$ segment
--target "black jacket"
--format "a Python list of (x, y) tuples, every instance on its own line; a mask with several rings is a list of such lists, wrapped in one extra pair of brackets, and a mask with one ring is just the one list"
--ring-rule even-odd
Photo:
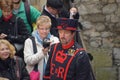
[(57, 21), (55, 17), (52, 16), (49, 12), (44, 9), (43, 8), (42, 15), (46, 15), (47, 16), (51, 19), (52, 25), (50, 31), (51, 34), (58, 37), (58, 30), (56, 29), (57, 25)]
[[(17, 19), (15, 15), (13, 15), (11, 19), (8, 21), (4, 21), (2, 16), (1, 18), (0, 16), (0, 34), (3, 33), (9, 36), (6, 37), (7, 41), (8, 40), (12, 43), (18, 43), (23, 44), (25, 40), (26, 39), (27, 39), (30, 34), (25, 25), (22, 19), (18, 18)], [(15, 25), (17, 21), (17, 28)]]
[[(14, 80), (30, 80), (29, 75), (25, 67), (25, 65), (22, 59), (18, 57), (15, 57), (15, 59), (9, 58), (5, 60), (1, 60), (0, 58), (0, 77), (9, 78), (7, 79)], [(19, 78), (17, 75), (17, 70), (19, 73), (18, 72)]]
[(14, 43), (19, 45), (23, 45), (22, 46), (18, 51), (18, 48), (15, 46), (17, 53), (16, 55), (22, 57), (23, 59), (23, 53), (24, 41), (28, 38), (30, 34), (25, 25), (25, 24), (22, 19), (18, 17), (18, 19), (14, 14), (11, 19), (7, 21), (4, 21), (2, 16), (1, 18), (0, 16), (0, 34), (3, 33), (7, 35), (8, 36), (4, 39), (8, 39), (6, 40), (10, 41), (10, 44), (11, 42), (14, 46)]

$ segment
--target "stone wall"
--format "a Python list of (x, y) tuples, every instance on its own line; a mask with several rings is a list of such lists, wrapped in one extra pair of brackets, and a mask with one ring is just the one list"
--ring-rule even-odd
[[(82, 34), (83, 34), (84, 43), (88, 44), (86, 45), (92, 48), (105, 48), (110, 50), (111, 51), (107, 53), (110, 53), (112, 55), (113, 63), (113, 65), (118, 67), (119, 68), (120, 64), (120, 0), (75, 0), (75, 4), (78, 8), (79, 12), (81, 16), (80, 15), (80, 20), (79, 20), (83, 26)], [(118, 79), (119, 80), (120, 80), (119, 76), (120, 76), (119, 74)], [(120, 69), (117, 69), (119, 70), (120, 70)], [(120, 72), (120, 71), (117, 71), (119, 72)]]
[(118, 42), (120, 45), (119, 37), (120, 39), (120, 36), (118, 36), (120, 32), (120, 5), (119, 3), (120, 1), (110, 0), (102, 0), (104, 1), (100, 0), (79, 0), (81, 1), (76, 1), (81, 16), (80, 19), (80, 21), (84, 27), (83, 35), (85, 36), (84, 38), (88, 43), (89, 41), (89, 45), (93, 47), (107, 47), (111, 48), (115, 47), (119, 47)]

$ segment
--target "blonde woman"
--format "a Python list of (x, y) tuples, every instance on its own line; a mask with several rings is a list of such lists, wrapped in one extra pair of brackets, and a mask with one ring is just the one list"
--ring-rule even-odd
[(23, 60), (21, 58), (15, 57), (15, 53), (16, 53), (14, 46), (8, 41), (3, 39), (0, 39), (0, 78), (5, 78), (9, 80), (29, 80), (29, 76), (24, 64)]
[(40, 16), (37, 20), (36, 24), (37, 26), (37, 30), (35, 30), (32, 34), (35, 38), (35, 40), (37, 48), (37, 53), (34, 53), (33, 50), (32, 42), (30, 38), (29, 38), (25, 41), (24, 52), (24, 58), (26, 65), (26, 67), (29, 72), (30, 73), (33, 69), (35, 64), (38, 63), (38, 69), (40, 72), (40, 77), (41, 79), (39, 80), (43, 80), (43, 75), (47, 61), (49, 56), (48, 57), (48, 53), (50, 46), (46, 47), (43, 46), (43, 40), (47, 38), (48, 40), (49, 38), (50, 45), (55, 44), (53, 43), (58, 43), (59, 41), (60, 40), (56, 37), (50, 34), (51, 22), (50, 18), (47, 16), (44, 15)]

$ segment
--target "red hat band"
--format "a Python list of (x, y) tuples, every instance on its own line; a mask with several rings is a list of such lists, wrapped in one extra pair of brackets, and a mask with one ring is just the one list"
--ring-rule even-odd
[(57, 20), (58, 22), (57, 29), (62, 29), (66, 30), (77, 31), (78, 21), (74, 19), (64, 18), (58, 18)]
[(77, 28), (69, 27), (70, 26), (66, 27), (62, 26), (57, 26), (57, 29), (62, 29), (67, 30), (71, 30), (75, 31), (76, 29)]

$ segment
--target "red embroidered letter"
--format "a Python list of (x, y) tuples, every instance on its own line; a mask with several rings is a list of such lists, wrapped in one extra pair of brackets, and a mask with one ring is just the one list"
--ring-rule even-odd
[(58, 70), (58, 72), (57, 77), (62, 78), (63, 78), (64, 70), (64, 68), (63, 67), (59, 67)]
[(51, 68), (50, 73), (53, 75), (54, 74), (55, 64), (51, 64)]

